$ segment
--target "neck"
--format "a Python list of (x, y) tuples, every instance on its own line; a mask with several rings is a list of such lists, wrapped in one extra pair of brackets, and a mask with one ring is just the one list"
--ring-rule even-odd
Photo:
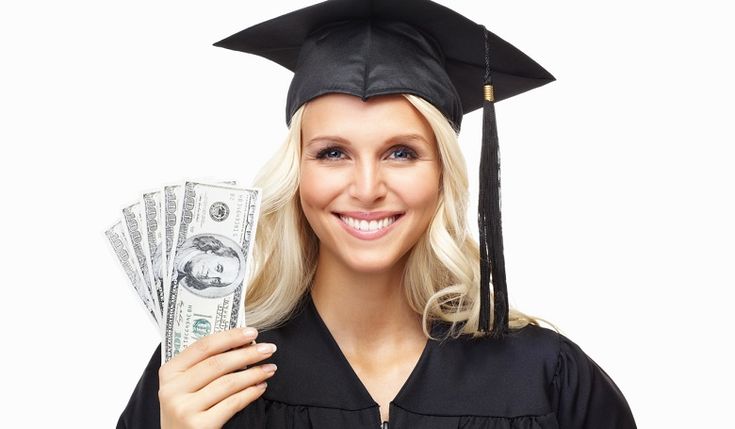
[(354, 271), (325, 252), (320, 251), (319, 258), (311, 293), (313, 301), (319, 313), (335, 339), (348, 353), (371, 348), (378, 345), (383, 346), (404, 342), (408, 339), (417, 339), (424, 340), (421, 324), (421, 315), (413, 311), (408, 305), (402, 286), (403, 272), (406, 262), (404, 258), (388, 270), (368, 273)]

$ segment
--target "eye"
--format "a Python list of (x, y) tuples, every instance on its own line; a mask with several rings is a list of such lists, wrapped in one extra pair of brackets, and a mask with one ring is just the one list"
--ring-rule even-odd
[(223, 271), (223, 267), (222, 264), (218, 264), (216, 268), (216, 271), (220, 273), (224, 272)]
[(404, 146), (400, 146), (392, 149), (391, 153), (394, 157), (394, 159), (409, 160), (416, 159), (417, 155), (415, 151), (409, 148)]
[(340, 148), (336, 147), (328, 147), (321, 150), (317, 153), (316, 158), (319, 159), (336, 160), (341, 158), (344, 153)]

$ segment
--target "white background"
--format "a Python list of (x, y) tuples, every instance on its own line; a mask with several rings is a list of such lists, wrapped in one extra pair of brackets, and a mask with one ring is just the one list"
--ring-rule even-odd
[[(627, 398), (641, 428), (699, 428), (732, 426), (734, 370), (732, 319), (735, 258), (733, 144), (733, 26), (724, 1), (521, 2), (443, 0), (521, 49), (557, 76), (557, 82), (497, 104), (502, 160), (504, 234), (511, 305), (554, 322), (612, 376)], [(144, 190), (190, 176), (234, 178), (246, 183), (285, 137), (285, 95), (292, 73), (262, 58), (213, 47), (212, 43), (252, 24), (309, 4), (305, 1), (138, 1), (4, 1), (0, 7), (0, 99), (2, 271), (2, 421), (2, 427), (113, 427), (159, 340), (104, 240), (103, 231), (119, 217), (119, 209)], [(461, 143), (466, 150), (475, 197), (481, 114), (475, 111), (464, 119)]]

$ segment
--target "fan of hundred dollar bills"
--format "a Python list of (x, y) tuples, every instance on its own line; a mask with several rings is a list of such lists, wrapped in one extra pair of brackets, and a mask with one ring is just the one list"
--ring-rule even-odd
[(187, 181), (180, 184), (165, 186), (159, 190), (144, 193), (139, 201), (122, 209), (122, 219), (104, 232), (124, 271), (150, 317), (160, 332), (162, 343), (162, 362), (166, 362), (196, 340), (211, 333), (245, 325), (243, 311), (244, 287), (257, 226), (261, 192), (257, 189), (238, 187), (235, 182), (209, 183)]

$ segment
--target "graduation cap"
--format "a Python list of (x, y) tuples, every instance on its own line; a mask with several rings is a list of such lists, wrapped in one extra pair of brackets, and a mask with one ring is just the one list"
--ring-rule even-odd
[(553, 81), (554, 77), (524, 53), (476, 23), (448, 8), (428, 0), (328, 0), (252, 26), (214, 44), (216, 46), (258, 55), (270, 59), (294, 72), (287, 98), (286, 123), (290, 125), (291, 117), (302, 104), (320, 95), (337, 92), (358, 96), (365, 100), (373, 96), (402, 93), (414, 94), (428, 101), (444, 114), (458, 133), (463, 115), (483, 106), (483, 122), (478, 213), (481, 277), (479, 330), (488, 333), (490, 318), (490, 282), (493, 287), (493, 324), (490, 336), (500, 338), (508, 329), (508, 304), (501, 224), (498, 143), (494, 103)]

